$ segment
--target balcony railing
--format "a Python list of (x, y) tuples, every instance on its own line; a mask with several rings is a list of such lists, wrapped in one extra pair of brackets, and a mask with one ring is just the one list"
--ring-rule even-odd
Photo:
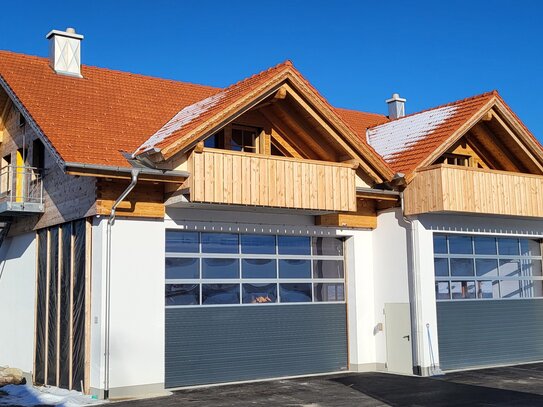
[(352, 164), (310, 160), (227, 151), (215, 149), (204, 149), (203, 152), (195, 152), (190, 156), (189, 170), (191, 174), (190, 185), (190, 201), (195, 202), (299, 209), (329, 211), (356, 211), (355, 169)]
[(42, 181), (41, 170), (33, 167), (9, 165), (0, 169), (0, 214), (5, 215), (10, 215), (30, 213), (40, 213), (44, 211), (43, 198), (43, 185)]
[(413, 215), (434, 212), (454, 212), (465, 213), (531, 217), (543, 217), (543, 176), (528, 174), (445, 165), (434, 166), (418, 171), (416, 176), (406, 189), (404, 194), (405, 202), (405, 211), (407, 215)]

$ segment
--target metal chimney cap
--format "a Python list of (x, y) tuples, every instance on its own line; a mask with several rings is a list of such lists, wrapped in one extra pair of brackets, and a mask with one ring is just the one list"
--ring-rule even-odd
[(46, 36), (46, 39), (50, 39), (52, 36), (57, 35), (65, 37), (77, 39), (81, 40), (85, 37), (83, 35), (79, 34), (76, 33), (74, 28), (67, 28), (66, 31), (55, 30), (51, 30)]
[(401, 98), (399, 94), (394, 92), (391, 98), (386, 100), (386, 103), (397, 102), (406, 102), (406, 100), (405, 98)]

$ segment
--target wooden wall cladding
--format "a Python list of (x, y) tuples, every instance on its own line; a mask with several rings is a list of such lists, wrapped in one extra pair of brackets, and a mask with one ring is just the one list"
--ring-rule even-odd
[(208, 149), (201, 152), (195, 152), (190, 156), (189, 171), (191, 175), (189, 182), (190, 188), (190, 201), (195, 202), (229, 204), (338, 211), (356, 211), (355, 169), (349, 164), (260, 155)]
[(357, 199), (357, 212), (345, 212), (316, 216), (315, 219), (315, 224), (323, 226), (344, 227), (363, 228), (375, 229), (377, 226), (377, 218), (376, 205), (374, 200)]
[(537, 217), (543, 217), (543, 176), (519, 173), (443, 165), (429, 167), (419, 171), (404, 192), (405, 206), (405, 215), (413, 215), (431, 212), (455, 212), (489, 214), (516, 216)]
[[(117, 216), (126, 217), (164, 218), (165, 211), (164, 206), (164, 185), (159, 183), (149, 182), (139, 182), (122, 203), (117, 208)], [(100, 215), (109, 215), (113, 204), (116, 200), (128, 186), (130, 182), (129, 180), (112, 180), (97, 178), (96, 201), (96, 213)]]

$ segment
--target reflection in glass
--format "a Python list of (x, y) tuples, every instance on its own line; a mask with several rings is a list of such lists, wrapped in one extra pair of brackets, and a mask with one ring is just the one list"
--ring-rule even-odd
[(317, 302), (345, 301), (344, 284), (340, 283), (320, 283), (314, 285), (314, 300)]
[(451, 235), (448, 237), (449, 243), (449, 250), (451, 254), (472, 254), (473, 252), (472, 241), (471, 237), (467, 236), (461, 236)]
[(199, 260), (196, 258), (165, 258), (165, 265), (166, 279), (199, 279)]
[(521, 280), (520, 284), (523, 292), (523, 297), (531, 298), (538, 297), (543, 297), (543, 280)]
[(473, 259), (451, 258), (450, 260), (451, 276), (473, 276), (474, 272)]
[(241, 252), (245, 254), (276, 254), (275, 236), (271, 235), (257, 235), (245, 234), (241, 236)]
[(498, 250), (500, 255), (519, 255), (519, 244), (518, 239), (508, 238), (498, 238)]
[(434, 266), (435, 276), (444, 277), (445, 277), (449, 276), (448, 263), (448, 259), (446, 258), (434, 258)]
[(475, 288), (475, 281), (451, 281), (451, 289), (452, 299), (468, 299), (475, 298), (476, 291)]
[(283, 259), (279, 260), (279, 274), (280, 278), (311, 278), (311, 265), (309, 260)]
[(520, 261), (518, 260), (508, 259), (506, 260), (500, 260), (499, 263), (499, 275), (501, 276), (514, 277), (520, 277)]
[(449, 281), (444, 281), (446, 282), (436, 282), (435, 285), (436, 295), (436, 299), (439, 300), (450, 299)]
[(280, 301), (285, 303), (296, 302), (311, 302), (311, 283), (288, 283), (286, 284), (280, 284)]
[(276, 261), (272, 259), (242, 259), (242, 278), (276, 278), (277, 271), (276, 268)]
[(522, 298), (521, 282), (517, 280), (518, 281), (512, 280), (500, 280), (500, 286), (501, 298)]
[(239, 284), (202, 284), (202, 304), (210, 305), (215, 304), (238, 304), (240, 299)]
[(239, 253), (238, 240), (238, 234), (222, 233), (202, 233), (202, 253)]
[(313, 278), (344, 278), (344, 270), (343, 261), (339, 260), (313, 260)]
[(199, 292), (199, 284), (166, 284), (165, 289), (165, 306), (178, 305), (198, 305), (200, 293)]
[(341, 256), (343, 256), (343, 241), (341, 238), (319, 237), (313, 237), (312, 240), (313, 251), (313, 255)]
[(528, 277), (532, 276), (541, 277), (542, 275), (542, 264), (541, 260), (537, 260), (528, 259), (524, 260), (521, 260), (521, 268), (522, 266), (521, 272), (522, 276), (528, 276)]
[(541, 245), (539, 241), (531, 239), (520, 239), (520, 241), (521, 255), (530, 256), (541, 256)]
[(477, 276), (498, 276), (498, 263), (497, 259), (476, 259), (476, 272)]
[(278, 250), (279, 254), (290, 255), (310, 255), (310, 238), (303, 236), (278, 236)]
[(202, 278), (207, 279), (226, 279), (239, 278), (239, 259), (219, 258), (202, 258)]
[(277, 284), (273, 283), (269, 284), (248, 284), (246, 283), (242, 285), (243, 289), (243, 303), (256, 303), (260, 304), (273, 303), (277, 302)]
[(199, 252), (199, 241), (197, 232), (189, 232), (178, 230), (166, 230), (166, 252), (175, 253), (195, 253)]
[(474, 238), (475, 253), (478, 254), (488, 255), (497, 254), (496, 239), (492, 237), (480, 237), (478, 236)]
[(434, 248), (434, 253), (441, 254), (447, 254), (447, 245), (446, 236), (442, 235), (438, 235), (434, 234), (433, 238)]
[(499, 285), (498, 281), (476, 281), (477, 287), (477, 298), (489, 299), (490, 298), (500, 298), (499, 289)]

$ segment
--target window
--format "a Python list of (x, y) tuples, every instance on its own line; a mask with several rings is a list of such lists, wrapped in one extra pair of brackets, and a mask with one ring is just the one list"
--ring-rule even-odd
[(543, 281), (541, 247), (540, 241), (534, 239), (501, 237), (434, 234), (434, 256), (435, 290), (437, 300), (494, 299), (535, 298), (543, 297)]
[(454, 154), (447, 153), (440, 157), (436, 162), (438, 164), (442, 164), (442, 163), (451, 165), (462, 166), (470, 166), (470, 161), (471, 157), (469, 156)]
[(45, 155), (45, 151), (44, 144), (38, 139), (37, 139), (33, 141), (32, 146), (32, 161), (31, 166), (41, 171), (44, 167)]
[(188, 306), (255, 305), (291, 303), (345, 302), (344, 243), (342, 239), (330, 237), (284, 236), (249, 234), (189, 232), (181, 230), (166, 230), (166, 251), (165, 266), (166, 270), (165, 301), (168, 307)]
[(258, 130), (254, 128), (237, 126), (232, 127), (231, 150), (235, 151), (239, 151), (257, 153), (257, 148), (256, 142), (257, 140)]

